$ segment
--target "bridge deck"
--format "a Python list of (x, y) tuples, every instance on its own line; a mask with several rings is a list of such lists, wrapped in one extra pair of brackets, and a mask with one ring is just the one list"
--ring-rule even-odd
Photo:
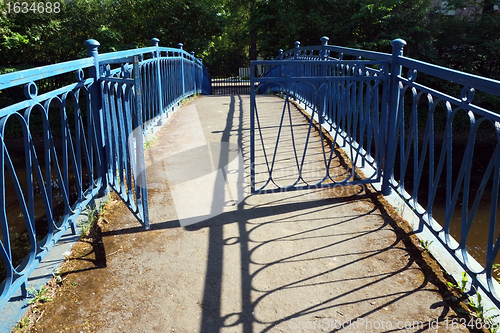
[[(438, 290), (444, 286), (429, 272), (429, 266), (403, 231), (400, 222), (392, 218), (371, 189), (356, 186), (328, 189), (249, 195), (249, 96), (202, 96), (182, 107), (159, 133), (146, 150), (151, 229), (144, 232), (130, 212), (116, 199), (110, 201), (92, 241), (79, 244), (63, 269), (70, 272), (54, 301), (43, 305), (44, 316), (36, 325), (40, 332), (55, 330), (117, 332), (308, 332), (330, 331), (340, 328), (360, 332), (401, 331), (450, 331), (453, 312)], [(259, 98), (261, 120), (272, 119), (281, 108), (275, 97), (263, 96)], [(305, 122), (304, 117), (297, 112), (294, 116), (295, 123)], [(279, 158), (287, 160), (286, 150), (281, 150)]]

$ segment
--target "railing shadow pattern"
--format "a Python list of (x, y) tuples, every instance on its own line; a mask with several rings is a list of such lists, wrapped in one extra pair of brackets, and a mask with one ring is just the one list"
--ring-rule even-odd
[[(321, 46), (301, 47), (299, 41), (292, 50), (281, 52), (277, 61), (253, 62), (252, 67), (264, 65), (264, 77), (254, 77), (255, 82), (274, 81), (279, 83), (288, 77), (289, 85), (273, 83), (267, 91), (284, 94), (300, 102), (334, 137), (340, 134), (350, 138), (342, 142), (344, 150), (361, 149), (364, 162), (383, 170), (381, 189), (383, 194), (395, 193), (420, 218), (421, 228), (428, 228), (460, 266), (472, 279), (471, 293), (481, 290), (489, 296), (496, 306), (500, 306), (495, 265), (500, 247), (499, 211), (500, 159), (500, 81), (485, 78), (418, 61), (403, 56), (404, 41), (400, 39), (392, 41), (393, 53), (387, 54), (327, 45), (328, 37), (323, 37)], [(380, 110), (387, 109), (387, 115), (380, 114), (378, 139), (370, 142), (358, 134), (363, 128), (362, 122), (352, 126), (356, 118), (362, 119), (362, 106), (369, 104), (361, 89), (353, 85), (350, 99), (356, 107), (348, 108), (338, 103), (342, 94), (338, 89), (329, 89), (318, 98), (313, 87), (328, 84), (329, 73), (337, 76), (376, 73), (387, 67), (389, 79), (378, 91)], [(479, 238), (484, 249), (478, 251), (471, 238)], [(315, 76), (324, 83), (302, 84), (306, 77), (310, 83)], [(347, 117), (352, 122), (339, 120), (348, 111), (354, 112)], [(314, 70), (305, 71), (307, 61)], [(282, 68), (286, 63), (288, 72)]]
[[(360, 331), (376, 331), (360, 323), (370, 321), (371, 316), (383, 321), (388, 307), (401, 307), (401, 303), (411, 304), (409, 313), (426, 311), (413, 305), (413, 297), (432, 298), (435, 293), (431, 274), (420, 280), (414, 279), (400, 291), (401, 277), (404, 271), (415, 269), (415, 261), (424, 266), (417, 257), (411, 253), (406, 233), (398, 227), (383, 208), (375, 205), (363, 212), (349, 213), (349, 209), (339, 218), (334, 212), (341, 211), (357, 200), (377, 201), (377, 194), (364, 192), (361, 185), (336, 188), (338, 197), (316, 197), (314, 191), (299, 191), (282, 196), (269, 195), (265, 202), (256, 196), (249, 196), (232, 212), (228, 212), (184, 228), (194, 234), (201, 229), (208, 229), (203, 239), (208, 238), (208, 252), (203, 292), (201, 325), (196, 331), (211, 332), (227, 330), (245, 332), (265, 332), (303, 330), (341, 331), (349, 327)], [(249, 162), (248, 112), (241, 96), (231, 96), (227, 121), (221, 135), (222, 142), (232, 136), (237, 136), (238, 144), (243, 149), (247, 176), (253, 166)], [(393, 258), (401, 256), (405, 259), (384, 262), (381, 270), (373, 269), (373, 261), (379, 261), (383, 255)], [(169, 221), (151, 226), (158, 230), (171, 227), (177, 221)], [(436, 316), (413, 331), (425, 331), (431, 322), (441, 320)], [(268, 128), (276, 124), (264, 115), (262, 127)], [(235, 269), (234, 260), (228, 253), (237, 255), (242, 269)], [(396, 330), (396, 322), (392, 313), (394, 324), (388, 331)], [(432, 305), (439, 309), (443, 305), (436, 302)], [(443, 308), (442, 315), (446, 316), (448, 309)], [(259, 96), (260, 99), (279, 99)], [(405, 320), (412, 316), (405, 313)], [(341, 327), (343, 319), (347, 324)]]

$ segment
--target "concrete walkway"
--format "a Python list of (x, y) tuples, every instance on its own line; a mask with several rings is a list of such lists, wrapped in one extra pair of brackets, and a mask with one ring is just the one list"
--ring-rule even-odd
[[(76, 246), (72, 255), (63, 267), (64, 286), (58, 288), (54, 301), (38, 306), (39, 319), (32, 331), (41, 332), (322, 332), (341, 331), (366, 332), (449, 332), (468, 331), (458, 325), (452, 309), (441, 293), (445, 286), (431, 270), (436, 268), (404, 232), (404, 224), (392, 215), (372, 190), (358, 186), (256, 195), (249, 195), (249, 96), (202, 96), (186, 104), (171, 118), (146, 151), (151, 230), (145, 232), (124, 205), (114, 197), (110, 200), (93, 235)], [(276, 97), (262, 96), (259, 102), (262, 117), (272, 119), (276, 109), (264, 106), (282, 102)], [(297, 111), (296, 122), (306, 121)]]

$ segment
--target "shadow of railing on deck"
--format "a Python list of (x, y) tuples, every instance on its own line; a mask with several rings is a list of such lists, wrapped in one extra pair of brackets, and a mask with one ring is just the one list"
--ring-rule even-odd
[[(358, 167), (370, 166), (383, 171), (382, 182), (376, 185), (412, 224), (421, 239), (431, 244), (429, 248), (456, 280), (461, 281), (461, 272), (466, 271), (469, 280), (468, 293), (473, 294), (479, 291), (485, 294), (496, 307), (500, 307), (500, 290), (495, 271), (500, 245), (498, 222), (500, 218), (500, 91), (500, 81), (453, 70), (402, 56), (405, 40), (397, 39), (392, 42), (393, 54), (388, 54), (327, 45), (328, 38), (323, 37), (321, 46), (301, 47), (297, 41), (295, 48), (281, 53), (277, 61), (253, 61), (251, 67), (262, 66), (266, 68), (264, 77), (251, 75), (252, 84), (268, 87), (260, 93), (274, 92), (296, 102), (334, 138), (339, 137), (338, 144), (352, 160), (362, 156)], [(363, 82), (383, 78), (387, 73), (388, 79), (375, 90)], [(374, 141), (369, 137), (379, 129)]]
[[(236, 210), (231, 212), (218, 212), (202, 222), (184, 227), (188, 231), (208, 229), (208, 252), (202, 304), (202, 314), (200, 332), (217, 332), (225, 328), (238, 326), (242, 332), (270, 332), (277, 328), (287, 331), (295, 325), (294, 319), (314, 318), (315, 314), (330, 311), (329, 328), (333, 331), (336, 325), (341, 324), (344, 308), (354, 305), (367, 310), (348, 320), (355, 322), (374, 314), (386, 312), (387, 307), (421, 291), (435, 292), (431, 283), (443, 291), (447, 288), (435, 275), (407, 234), (388, 214), (378, 200), (377, 193), (364, 190), (363, 186), (353, 186), (345, 191), (352, 194), (338, 197), (311, 200), (308, 192), (295, 192), (287, 198), (282, 198), (277, 201), (271, 200), (262, 206), (250, 206), (249, 197), (239, 203)], [(226, 123), (221, 140), (226, 143), (231, 135), (237, 133), (239, 146), (243, 152), (247, 170), (249, 158), (247, 125), (241, 97), (232, 95)], [(223, 289), (224, 271), (235, 267), (225, 266), (225, 252), (239, 253), (241, 281), (224, 281), (225, 284), (241, 284), (241, 294), (236, 297)], [(311, 220), (309, 216), (317, 212), (337, 209), (356, 201), (370, 201), (374, 207), (361, 213), (356, 212), (333, 221), (329, 218)], [(388, 290), (402, 272), (415, 267), (416, 263), (423, 272), (424, 279), (406, 291), (392, 292)], [(370, 267), (372, 260), (383, 255), (405, 257), (405, 262), (387, 265), (379, 272), (367, 270), (365, 274), (352, 274), (351, 269), (358, 270), (362, 267)], [(308, 294), (321, 295), (339, 284), (344, 285), (349, 283), (354, 287), (337, 294), (329, 292), (319, 303), (307, 304)], [(375, 233), (382, 233), (386, 243), (363, 248), (354, 246)], [(229, 299), (241, 306), (241, 312), (228, 313), (221, 305)], [(382, 222), (369, 227), (361, 223), (374, 213), (380, 214)], [(450, 310), (445, 303), (437, 303), (432, 306), (438, 308), (443, 307), (440, 317), (431, 319), (438, 322), (448, 315)], [(237, 223), (238, 235), (226, 239), (224, 228)], [(261, 230), (278, 224), (283, 231), (281, 236)], [(299, 274), (290, 270), (287, 265), (299, 262), (304, 270)], [(174, 227), (177, 223), (173, 220), (151, 226), (153, 228)], [(285, 283), (282, 278), (272, 279), (273, 274), (286, 275), (288, 271), (292, 279)], [(228, 152), (221, 151), (220, 162), (227, 161)], [(337, 259), (339, 264), (334, 267), (322, 266)], [(302, 231), (292, 232), (294, 224), (301, 224)], [(298, 249), (291, 255), (282, 247)], [(235, 112), (239, 113), (239, 124), (234, 124)], [(295, 247), (293, 243), (307, 242), (308, 245)], [(286, 300), (293, 301), (293, 308), (286, 307)], [(383, 290), (379, 293), (367, 292), (371, 288)], [(430, 323), (421, 323), (422, 330), (429, 328)], [(344, 226), (350, 231), (338, 233)], [(288, 298), (279, 295), (283, 293), (291, 293)], [(297, 299), (301, 293), (303, 302)], [(311, 296), (309, 301), (319, 298)], [(214, 187), (214, 192), (222, 189)], [(274, 312), (266, 316), (269, 311)], [(233, 248), (237, 245), (239, 250)]]

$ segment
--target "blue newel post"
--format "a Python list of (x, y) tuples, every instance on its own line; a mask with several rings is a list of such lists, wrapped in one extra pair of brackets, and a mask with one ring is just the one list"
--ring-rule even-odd
[(156, 58), (160, 56), (158, 46), (159, 48), (159, 44), (160, 40), (157, 38), (152, 38), (151, 41), (153, 46), (157, 48), (156, 49), (155, 53), (152, 54), (154, 58)]
[(162, 87), (162, 83), (160, 65), (161, 67), (160, 60), (159, 41), (161, 41), (157, 38), (152, 38), (151, 41), (156, 50), (153, 55), (153, 57), (157, 60), (155, 61), (156, 65), (157, 86), (157, 90), (158, 106), (157, 104), (159, 114), (155, 116), (159, 116), (159, 125), (163, 125), (163, 108)]
[[(147, 189), (146, 167), (145, 164), (144, 149), (135, 149), (136, 170), (141, 170), (137, 176), (136, 174), (136, 184), (135, 182), (136, 189), (137, 207), (144, 221), (144, 226), (147, 231), (150, 227), (149, 218), (149, 211)], [(143, 96), (140, 68), (139, 61), (140, 63), (139, 56), (134, 56), (133, 72), (134, 88), (136, 97), (135, 99), (136, 119), (138, 127), (133, 132), (137, 147), (144, 147), (144, 132), (145, 130), (143, 120), (142, 96)]]
[(190, 53), (192, 57), (193, 67), (193, 83), (194, 93), (196, 96), (196, 64), (195, 53), (196, 52), (192, 51)]
[(296, 41), (295, 44), (295, 49), (294, 54), (295, 58), (298, 58), (300, 54), (300, 49), (299, 51), (300, 46), (300, 42), (298, 41)]
[[(91, 87), (90, 94), (92, 112), (89, 112), (89, 119), (88, 123), (92, 125), (92, 117), (95, 125), (94, 127), (90, 126), (90, 131), (95, 130), (96, 132), (97, 141), (96, 146), (98, 150), (98, 155), (100, 158), (98, 171), (98, 175), (101, 179), (99, 195), (104, 195), (107, 190), (107, 159), (104, 147), (104, 125), (102, 110), (102, 101), (100, 85), (99, 81), (100, 77), (100, 68), (98, 56), (98, 48), (100, 44), (97, 40), (89, 39), (83, 44), (87, 49), (87, 55), (93, 58), (94, 62), (94, 66), (90, 70), (90, 77), (94, 79)], [(93, 154), (91, 154), (91, 158), (93, 158)]]
[(179, 54), (181, 58), (181, 68), (182, 86), (182, 93), (183, 99), (185, 96), (185, 86), (184, 69), (184, 60), (183, 49), (183, 45), (182, 43), (178, 43), (178, 48), (180, 49), (180, 53)]
[(326, 47), (328, 44), (329, 38), (325, 36), (324, 35), (321, 39), (321, 47), (322, 45), (321, 57), (326, 59), (328, 55), (328, 49), (327, 51)]
[(396, 39), (391, 42), (392, 49), (391, 66), (389, 93), (389, 99), (387, 125), (387, 130), (385, 144), (384, 170), (382, 184), (382, 195), (388, 195), (391, 193), (390, 182), (394, 174), (394, 161), (396, 154), (396, 143), (397, 141), (395, 137), (400, 99), (400, 92), (398, 78), (401, 74), (401, 67), (399, 63), (399, 59), (403, 54), (403, 49), (407, 42), (401, 39)]
[[(295, 42), (294, 58), (298, 60), (298, 59), (300, 55), (300, 49), (299, 51), (300, 45), (301, 43), (298, 41)], [(294, 77), (298, 77), (303, 75), (302, 74), (300, 71), (300, 66), (295, 65), (294, 67), (293, 65), (293, 73)], [(295, 91), (289, 91), (289, 93), (293, 96), (293, 100), (296, 101), (297, 101), (297, 96), (295, 93)]]
[[(320, 110), (322, 111), (318, 114), (319, 119), (319, 123), (323, 126), (324, 120), (325, 115), (326, 117), (327, 109), (327, 101), (329, 94), (329, 89), (327, 85), (322, 92), (322, 96), (320, 96), (320, 101), (321, 99), (322, 103)], [(321, 39), (321, 45), (320, 58), (326, 60), (328, 55), (327, 45), (328, 45), (329, 38), (325, 36), (324, 35)], [(321, 76), (326, 77), (328, 76), (328, 65), (321, 65)]]

